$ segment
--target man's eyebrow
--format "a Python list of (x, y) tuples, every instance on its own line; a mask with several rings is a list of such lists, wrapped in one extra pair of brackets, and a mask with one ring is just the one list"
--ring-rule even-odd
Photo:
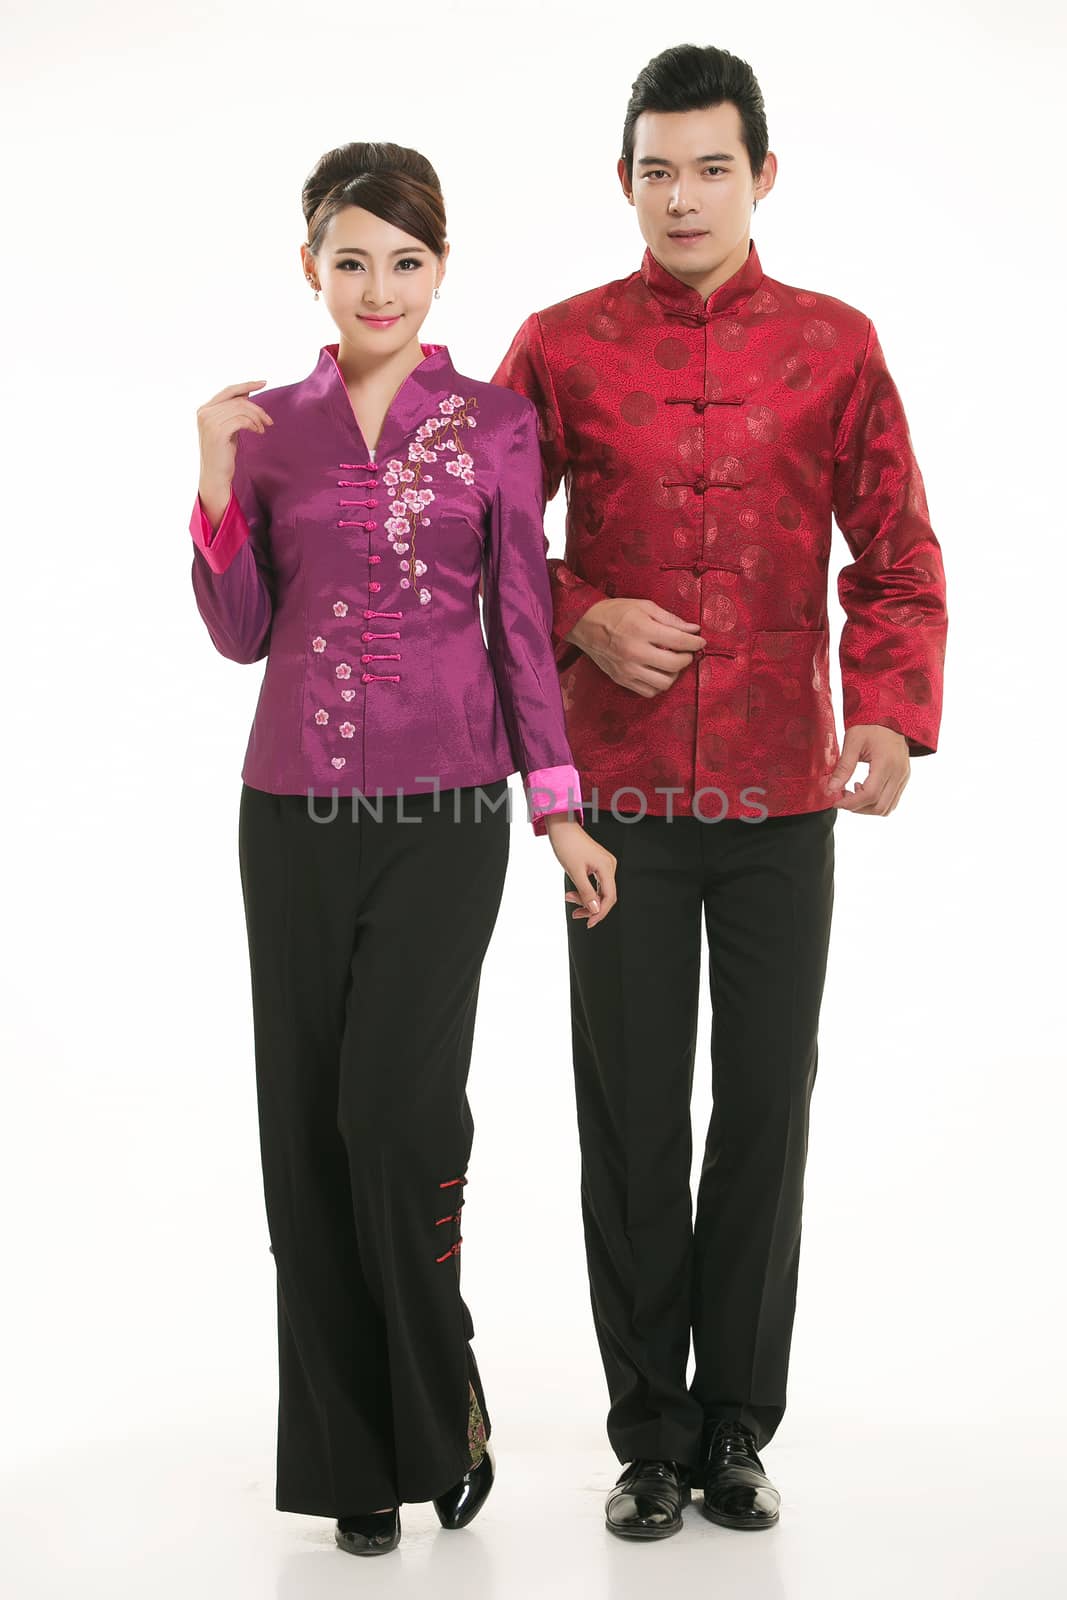
[[(693, 159), (696, 163), (715, 162), (731, 162), (736, 159), (733, 155), (726, 153), (719, 153), (710, 155), (703, 155)], [(637, 165), (642, 166), (650, 165), (659, 166), (665, 166), (674, 165), (668, 159), (654, 156), (639, 159)]]
[[(405, 247), (401, 247), (390, 252), (391, 256), (408, 255), (418, 251), (423, 251), (427, 248), (421, 244)], [(367, 256), (371, 253), (358, 247), (340, 247), (334, 253), (338, 255), (345, 254), (354, 254)]]

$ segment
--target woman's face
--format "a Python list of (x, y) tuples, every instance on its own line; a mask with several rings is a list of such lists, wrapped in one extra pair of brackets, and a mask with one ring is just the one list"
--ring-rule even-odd
[(416, 339), (430, 307), (435, 287), (444, 279), (448, 246), (440, 259), (420, 240), (358, 206), (349, 206), (334, 215), (327, 226), (317, 257), (303, 244), (300, 249), (304, 270), (322, 291), (328, 310), (339, 331), (342, 345), (354, 354), (368, 356), (392, 355)]

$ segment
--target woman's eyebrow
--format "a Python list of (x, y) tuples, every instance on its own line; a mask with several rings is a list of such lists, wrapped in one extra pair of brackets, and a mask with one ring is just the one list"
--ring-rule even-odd
[[(426, 247), (419, 245), (414, 245), (397, 248), (389, 253), (393, 256), (412, 254), (417, 251), (424, 251)], [(370, 252), (358, 247), (340, 247), (333, 253), (338, 254), (353, 254), (369, 256)]]

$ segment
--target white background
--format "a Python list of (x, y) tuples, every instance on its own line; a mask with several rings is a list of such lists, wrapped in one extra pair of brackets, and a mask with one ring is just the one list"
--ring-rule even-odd
[[(298, 1595), (361, 1583), (383, 1593), (626, 1596), (659, 1581), (748, 1596), (1051, 1596), (1063, 1587), (1063, 947), (1063, 394), (1062, 27), (1038, 0), (885, 6), (493, 3), (41, 5), (4, 7), (4, 402), (5, 964), (3, 1501), (14, 1528), (0, 1555), (18, 1594), (138, 1594), (146, 1587)], [(516, 807), (507, 893), (484, 974), (470, 1091), (477, 1124), (462, 1278), (496, 1426), (499, 1488), (469, 1535), (437, 1535), (430, 1507), (410, 1507), (399, 1557), (348, 1571), (326, 1522), (273, 1511), (274, 1275), (262, 1205), (245, 936), (235, 849), (240, 763), (262, 671), (217, 656), (192, 601), (188, 520), (198, 474), (195, 407), (229, 381), (301, 379), (337, 332), (301, 275), (301, 182), (322, 151), (352, 139), (385, 138), (423, 149), (442, 176), (453, 255), (422, 337), (447, 343), (459, 371), (487, 379), (528, 312), (637, 268), (644, 246), (614, 174), (630, 83), (652, 54), (680, 42), (717, 43), (751, 61), (762, 84), (780, 175), (752, 230), (768, 275), (847, 300), (872, 316), (905, 404), (948, 574), (950, 627), (940, 752), (919, 761), (892, 817), (839, 817), (837, 898), (814, 1103), (789, 1412), (763, 1459), (785, 1497), (781, 1527), (755, 1542), (688, 1517), (682, 1537), (645, 1550), (607, 1538), (601, 1502), (618, 1469), (602, 1435), (606, 1396), (590, 1318), (579, 1212), (561, 874)], [(694, 1110), (698, 1156), (709, 1111), (706, 999)], [(562, 498), (548, 512), (554, 553), (561, 553)], [(838, 533), (831, 579), (850, 557)]]

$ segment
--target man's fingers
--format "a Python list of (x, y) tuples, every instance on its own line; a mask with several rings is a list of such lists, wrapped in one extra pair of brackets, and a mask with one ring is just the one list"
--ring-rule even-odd
[(851, 795), (844, 791), (840, 797), (840, 805), (858, 814), (887, 814), (898, 785), (893, 770), (875, 766), (870, 769), (865, 780), (856, 786), (856, 792)]
[(663, 692), (671, 687), (676, 680), (676, 674), (660, 671), (653, 668), (636, 667), (630, 673), (631, 685), (639, 693), (644, 693), (646, 697)]
[(694, 623), (695, 632), (684, 632), (677, 627), (656, 623), (648, 631), (648, 641), (650, 645), (677, 652), (683, 652), (688, 656), (705, 646), (707, 642), (700, 634), (698, 625)]
[(843, 792), (847, 783), (853, 774), (859, 759), (858, 755), (846, 754), (842, 752), (836, 765), (828, 779), (827, 786), (831, 793), (836, 793), (839, 789)]
[(687, 633), (699, 632), (699, 623), (691, 622), (650, 601), (647, 603), (647, 614), (653, 617), (656, 621)]
[(640, 652), (640, 668), (653, 669), (675, 676), (692, 663), (692, 652), (662, 648), (650, 642)]

